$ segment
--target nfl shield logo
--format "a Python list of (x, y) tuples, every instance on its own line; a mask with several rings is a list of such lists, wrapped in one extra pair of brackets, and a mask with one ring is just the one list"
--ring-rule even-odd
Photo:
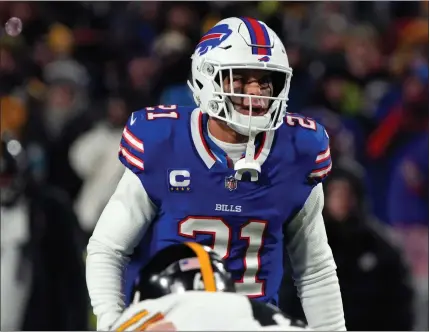
[(230, 176), (225, 178), (225, 188), (226, 188), (230, 191), (237, 189), (237, 182), (236, 178), (232, 175)]

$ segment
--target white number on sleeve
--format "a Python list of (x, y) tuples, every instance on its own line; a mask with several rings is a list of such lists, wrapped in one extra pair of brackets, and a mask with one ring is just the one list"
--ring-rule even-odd
[[(175, 110), (177, 110), (177, 105), (159, 105), (155, 107), (147, 107), (145, 108), (147, 117), (147, 120), (153, 120), (161, 118), (166, 118), (179, 119), (179, 113)], [(155, 112), (157, 111), (162, 111), (160, 112)], [(166, 111), (171, 111), (169, 112), (164, 112)]]
[(302, 118), (302, 117), (289, 114), (288, 113), (285, 119), (286, 123), (290, 126), (296, 126), (298, 122), (299, 126), (300, 126), (307, 129), (316, 130), (316, 122), (313, 120), (309, 118)]

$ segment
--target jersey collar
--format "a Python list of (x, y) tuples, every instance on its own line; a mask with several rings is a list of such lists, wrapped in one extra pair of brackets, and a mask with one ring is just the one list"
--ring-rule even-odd
[[(210, 169), (214, 166), (217, 161), (217, 159), (212, 149), (212, 145), (207, 143), (209, 139), (206, 134), (206, 125), (207, 121), (204, 120), (204, 115), (198, 107), (191, 113), (191, 134), (194, 145), (200, 157), (206, 166)], [(255, 154), (255, 159), (261, 165), (265, 162), (270, 152), (274, 139), (274, 132), (272, 131), (263, 134), (261, 142), (257, 148)]]

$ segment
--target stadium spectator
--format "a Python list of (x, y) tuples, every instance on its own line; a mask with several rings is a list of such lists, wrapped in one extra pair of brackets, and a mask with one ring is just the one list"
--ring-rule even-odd
[[(413, 295), (409, 270), (398, 248), (393, 245), (382, 228), (368, 212), (361, 178), (348, 171), (335, 170), (325, 184), (325, 202), (324, 215), (328, 240), (333, 252), (336, 263), (342, 295), (347, 330), (377, 330), (381, 331), (394, 330), (411, 330), (413, 326), (414, 310), (412, 303)], [(294, 314), (297, 318), (305, 319), (289, 278), (287, 277), (283, 301), (285, 311)]]
[(113, 192), (119, 180), (123, 173), (123, 167), (117, 161), (118, 140), (121, 139), (123, 128), (129, 115), (129, 111), (123, 97), (112, 95), (108, 101), (107, 110), (105, 118), (97, 123), (94, 127), (77, 138), (71, 146), (69, 154), (70, 164), (78, 176), (84, 181), (77, 198), (75, 202), (75, 209), (82, 229), (90, 234), (93, 230), (96, 223), (103, 209)]
[(68, 197), (61, 190), (33, 182), (27, 168), (27, 155), (20, 142), (5, 131), (1, 137), (1, 155), (0, 176), (1, 198), (1, 325), (1, 330), (85, 330), (87, 326), (87, 313), (88, 297), (85, 286), (85, 279), (82, 255), (85, 243)]

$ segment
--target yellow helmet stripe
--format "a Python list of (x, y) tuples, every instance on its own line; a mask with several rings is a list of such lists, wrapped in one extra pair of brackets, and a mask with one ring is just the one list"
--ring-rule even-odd
[(185, 244), (193, 250), (197, 256), (200, 264), (200, 268), (204, 285), (206, 291), (211, 292), (216, 292), (216, 287), (214, 275), (210, 258), (208, 253), (199, 243), (186, 242)]

